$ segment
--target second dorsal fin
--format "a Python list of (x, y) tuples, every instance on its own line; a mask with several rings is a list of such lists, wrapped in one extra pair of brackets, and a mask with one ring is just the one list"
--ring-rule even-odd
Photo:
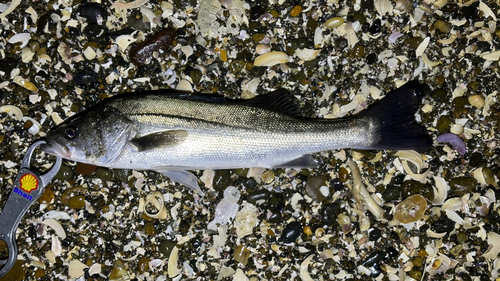
[(299, 103), (295, 96), (285, 89), (278, 89), (268, 94), (257, 96), (251, 99), (243, 101), (246, 105), (252, 106), (269, 109), (274, 111), (292, 116), (299, 117), (301, 116), (299, 105)]

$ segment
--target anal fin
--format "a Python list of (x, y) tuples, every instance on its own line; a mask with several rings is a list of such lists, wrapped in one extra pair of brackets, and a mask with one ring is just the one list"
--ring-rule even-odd
[(273, 168), (307, 168), (316, 167), (319, 165), (316, 161), (311, 155), (307, 154), (308, 155), (303, 155), (297, 158), (287, 162), (277, 165), (273, 166)]
[(156, 170), (160, 173), (168, 177), (174, 181), (191, 189), (195, 192), (198, 193), (203, 196), (204, 194), (198, 184), (198, 180), (196, 176), (193, 174), (187, 171), (179, 170), (181, 171), (167, 170)]

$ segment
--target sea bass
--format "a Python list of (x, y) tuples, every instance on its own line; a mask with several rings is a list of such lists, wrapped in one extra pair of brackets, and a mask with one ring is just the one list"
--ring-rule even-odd
[(69, 118), (46, 135), (47, 144), (40, 148), (47, 153), (71, 160), (110, 168), (148, 170), (154, 170), (196, 191), (201, 192), (197, 178), (187, 170), (245, 168), (254, 167), (270, 168), (281, 167), (302, 168), (318, 166), (311, 153), (345, 148), (366, 149), (385, 149), (394, 150), (405, 149), (426, 150), (431, 147), (432, 141), (425, 128), (417, 123), (414, 116), (428, 87), (416, 81), (412, 81), (387, 94), (385, 98), (356, 115), (338, 119), (317, 119), (301, 117), (296, 98), (284, 89), (247, 100), (232, 100), (211, 95), (196, 95), (178, 94), (166, 91), (155, 91), (118, 95), (103, 101), (92, 107)]

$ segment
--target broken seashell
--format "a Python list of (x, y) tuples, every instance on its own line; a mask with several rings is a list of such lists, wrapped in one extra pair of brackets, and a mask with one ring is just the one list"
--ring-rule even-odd
[(500, 252), (500, 235), (494, 232), (489, 232), (487, 235), (487, 242), (492, 247), (483, 254), (483, 255), (486, 259), (490, 259), (492, 260), (496, 259), (498, 255)]
[(272, 66), (277, 64), (289, 62), (289, 57), (286, 53), (277, 51), (273, 51), (259, 56), (255, 59), (254, 64), (256, 66)]
[(344, 23), (344, 19), (340, 17), (335, 17), (327, 20), (324, 24), (325, 27), (331, 29), (338, 27)]
[(311, 262), (312, 259), (314, 255), (310, 255), (301, 263), (300, 268), (300, 276), (303, 281), (314, 281), (314, 279), (312, 279), (308, 271), (308, 266)]
[(84, 269), (88, 267), (87, 266), (81, 262), (77, 260), (71, 260), (69, 264), (69, 270), (68, 268), (69, 277), (72, 278), (78, 278), (84, 275)]
[(55, 231), (56, 235), (62, 239), (64, 239), (66, 238), (66, 234), (63, 228), (60, 223), (53, 219), (45, 219), (45, 220), (41, 222), (41, 223), (50, 227)]
[(301, 59), (305, 61), (309, 61), (315, 59), (318, 55), (320, 51), (321, 50), (317, 50), (305, 48), (303, 49), (299, 49), (295, 50), (295, 54)]
[(4, 113), (3, 112), (7, 113), (12, 116), (14, 116), (15, 119), (19, 121), (22, 120), (23, 116), (23, 114), (21, 110), (17, 106), (11, 105), (5, 105), (0, 107), (0, 113)]

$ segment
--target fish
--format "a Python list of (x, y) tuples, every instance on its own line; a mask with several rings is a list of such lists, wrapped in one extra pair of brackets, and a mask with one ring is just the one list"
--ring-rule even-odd
[(94, 106), (74, 115), (49, 131), (45, 136), (46, 144), (40, 147), (44, 152), (70, 160), (115, 169), (152, 170), (161, 173), (176, 182), (202, 194), (197, 177), (189, 171), (211, 169), (215, 170), (258, 167), (263, 168), (307, 168), (319, 166), (312, 154), (323, 151), (343, 149), (384, 150), (404, 150), (411, 149), (421, 151), (429, 150), (432, 146), (432, 140), (425, 127), (416, 122), (415, 115), (423, 98), (429, 91), (429, 86), (418, 81), (411, 81), (398, 88), (389, 92), (384, 98), (355, 115), (336, 119), (308, 118), (301, 116), (298, 99), (284, 88), (246, 100), (231, 99), (210, 94), (182, 94), (167, 90), (137, 92), (129, 94), (119, 94), (99, 102)]

